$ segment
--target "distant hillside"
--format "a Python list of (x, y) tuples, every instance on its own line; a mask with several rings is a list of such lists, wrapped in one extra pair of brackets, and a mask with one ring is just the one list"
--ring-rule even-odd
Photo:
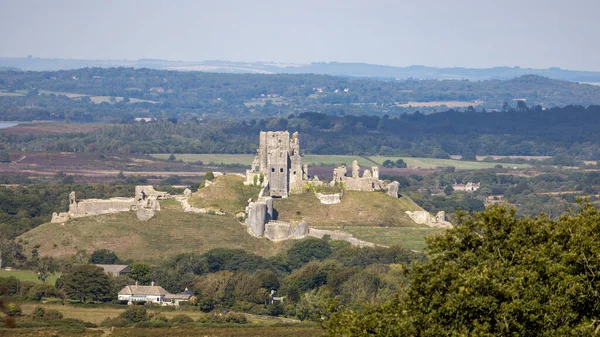
[(540, 69), (515, 67), (471, 68), (458, 67), (448, 68), (443, 68), (415, 65), (400, 67), (362, 63), (321, 62), (306, 64), (290, 64), (270, 62), (235, 62), (214, 60), (185, 62), (151, 59), (129, 60), (93, 60), (71, 59), (19, 58), (0, 58), (0, 67), (14, 67), (26, 70), (42, 71), (53, 70), (64, 70), (88, 67), (125, 67), (230, 73), (301, 74), (321, 74), (328, 75), (396, 79), (467, 79), (471, 80), (508, 79), (528, 74), (533, 74), (558, 79), (581, 82), (600, 82), (600, 72), (590, 71), (578, 71), (556, 68)]
[(505, 103), (515, 105), (518, 100), (526, 101), (528, 107), (539, 105), (544, 108), (571, 105), (587, 106), (600, 104), (600, 86), (582, 84), (533, 75), (526, 75), (508, 80), (469, 81), (465, 80), (419, 80), (389, 81), (309, 74), (232, 74), (124, 68), (86, 68), (74, 70), (40, 72), (0, 71), (0, 120), (69, 120), (73, 122), (128, 122), (138, 118), (187, 120), (212, 117), (221, 118), (233, 117), (247, 120), (271, 116), (283, 117), (304, 112), (320, 112), (330, 115), (358, 115), (397, 116), (418, 111), (425, 114), (452, 109), (500, 110)]

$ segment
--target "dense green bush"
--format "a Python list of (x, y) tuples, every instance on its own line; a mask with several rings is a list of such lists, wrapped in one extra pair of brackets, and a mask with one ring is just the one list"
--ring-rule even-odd
[(141, 322), (146, 321), (149, 319), (147, 310), (142, 306), (132, 305), (134, 306), (129, 306), (124, 312), (119, 315), (119, 318), (121, 318), (130, 323), (137, 323)]

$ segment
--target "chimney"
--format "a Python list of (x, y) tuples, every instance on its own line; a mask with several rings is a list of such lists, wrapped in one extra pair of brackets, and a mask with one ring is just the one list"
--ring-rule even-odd
[(151, 286), (154, 286), (154, 281), (152, 281), (151, 284)]

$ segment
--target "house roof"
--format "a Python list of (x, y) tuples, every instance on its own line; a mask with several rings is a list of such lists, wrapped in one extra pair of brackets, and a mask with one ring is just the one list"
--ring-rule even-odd
[(105, 273), (118, 273), (122, 272), (126, 269), (130, 268), (129, 267), (128, 265), (124, 265), (104, 264), (96, 264), (96, 266), (103, 268)]
[(118, 294), (121, 295), (138, 295), (163, 296), (169, 294), (166, 290), (159, 286), (146, 286), (132, 285), (128, 285), (121, 290)]
[(165, 299), (174, 299), (185, 300), (189, 300), (189, 299), (192, 295), (188, 293), (180, 293), (176, 294), (169, 294), (165, 295)]

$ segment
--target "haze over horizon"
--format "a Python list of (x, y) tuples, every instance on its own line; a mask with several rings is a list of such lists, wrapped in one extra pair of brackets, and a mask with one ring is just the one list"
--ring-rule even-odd
[(0, 30), (10, 33), (0, 35), (0, 57), (33, 57), (52, 58), (133, 60), (145, 58), (188, 61), (216, 60), (250, 62), (259, 61), (290, 63), (333, 62), (354, 62), (396, 66), (423, 65), (438, 67), (485, 68), (499, 66), (519, 66), (525, 68), (559, 67), (564, 69), (600, 71), (600, 65), (596, 57), (600, 52), (600, 46), (596, 43), (600, 25), (594, 16), (600, 9), (600, 3), (592, 0), (580, 0), (569, 3), (558, 1), (509, 0), (501, 2), (460, 0), (452, 3), (438, 0), (410, 1), (306, 1), (298, 2), (269, 0), (249, 2), (232, 0), (219, 2), (182, 0), (178, 1), (85, 1), (59, 0), (50, 2), (37, 0), (12, 1), (0, 0)]

